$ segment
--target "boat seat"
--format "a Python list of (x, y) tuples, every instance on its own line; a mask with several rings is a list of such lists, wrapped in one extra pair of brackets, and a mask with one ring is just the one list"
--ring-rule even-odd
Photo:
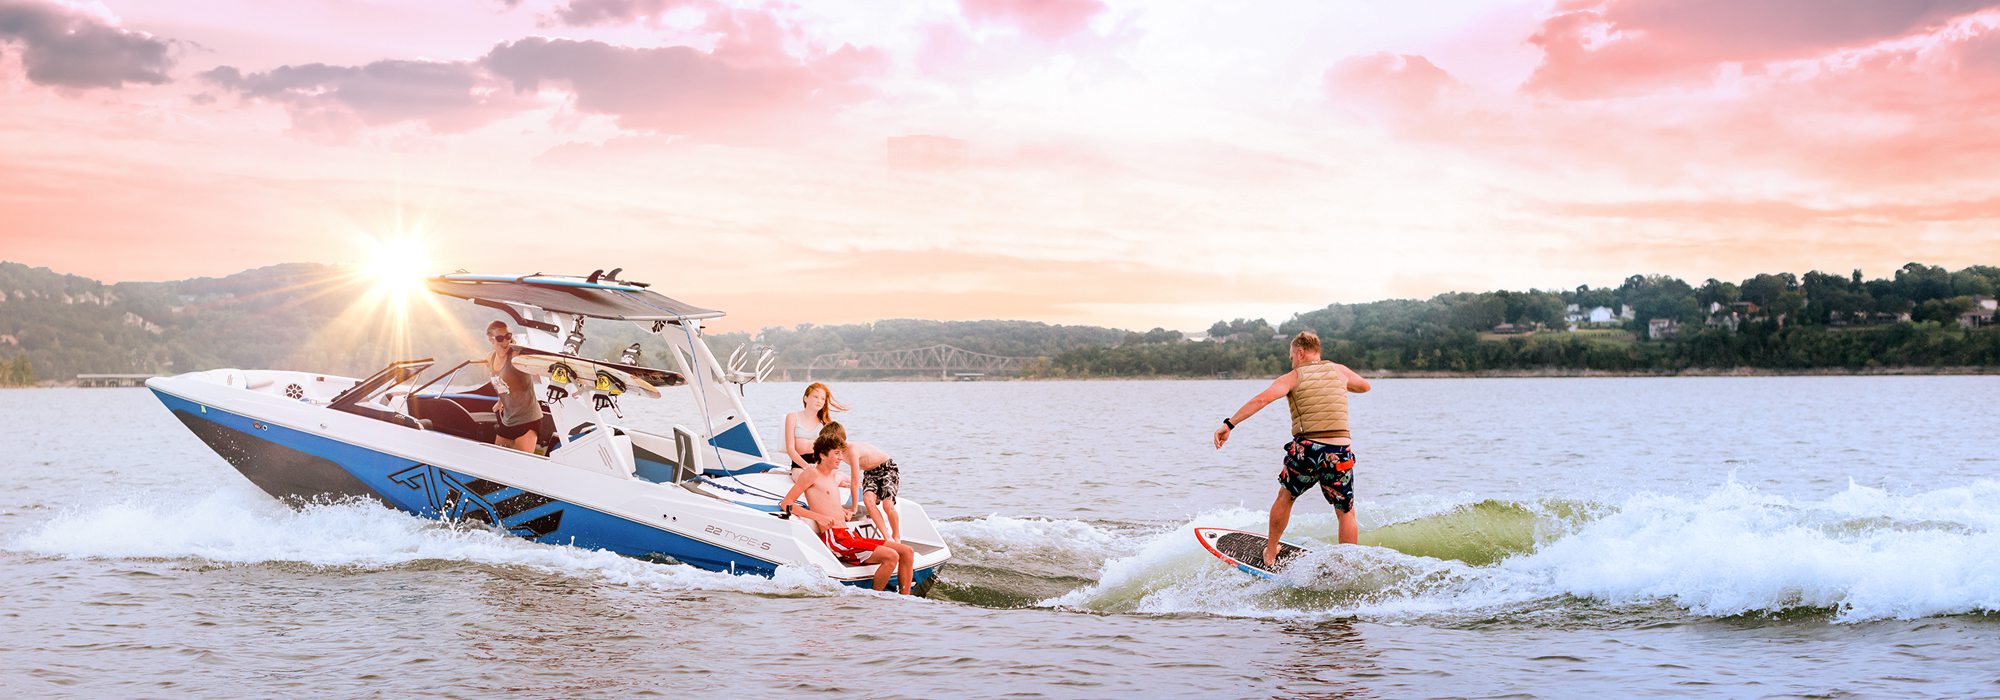
[(495, 430), (491, 424), (481, 422), (462, 405), (450, 399), (429, 397), (412, 397), (409, 404), (411, 415), (426, 424), (426, 428), (480, 442), (494, 442)]
[(638, 440), (633, 441), (634, 465), (634, 475), (638, 478), (656, 483), (691, 483), (698, 474), (693, 465), (698, 461), (695, 452), (695, 439), (691, 431), (681, 426), (674, 426), (675, 454), (671, 456), (664, 455), (646, 447)]

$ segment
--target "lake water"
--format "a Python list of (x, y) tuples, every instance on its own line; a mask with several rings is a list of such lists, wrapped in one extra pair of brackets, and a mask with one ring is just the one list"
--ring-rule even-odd
[[(1302, 499), (1290, 536), (1319, 548), (1275, 582), (1256, 581), (1206, 556), (1190, 534), (1196, 524), (1261, 530), (1288, 425), (1282, 403), (1249, 420), (1221, 452), (1208, 445), (1214, 426), (1262, 386), (1262, 381), (889, 383), (835, 385), (852, 436), (887, 448), (903, 466), (903, 493), (939, 518), (957, 553), (930, 599), (908, 599), (833, 585), (808, 573), (738, 577), (517, 540), (356, 503), (291, 511), (259, 492), (141, 390), (0, 391), (0, 532), (0, 686), (24, 694), (75, 696), (653, 696), (1108, 697), (1517, 697), (2000, 697), (2000, 377), (1387, 380), (1354, 402), (1361, 547), (1334, 547), (1335, 519), (1316, 494)], [(798, 400), (800, 384), (752, 385), (749, 406), (769, 439)], [(631, 399), (626, 410), (641, 427), (664, 428), (674, 417)]]

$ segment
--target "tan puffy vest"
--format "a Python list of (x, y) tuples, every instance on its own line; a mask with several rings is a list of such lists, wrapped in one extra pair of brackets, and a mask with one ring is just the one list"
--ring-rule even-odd
[(1300, 380), (1287, 396), (1292, 418), (1292, 432), (1296, 438), (1317, 439), (1345, 438), (1350, 436), (1348, 417), (1348, 396), (1346, 375), (1332, 361), (1323, 360), (1296, 368)]

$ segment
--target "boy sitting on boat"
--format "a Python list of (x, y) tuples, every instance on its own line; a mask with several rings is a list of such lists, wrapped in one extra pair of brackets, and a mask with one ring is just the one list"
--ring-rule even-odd
[[(915, 551), (906, 544), (859, 536), (847, 527), (848, 510), (842, 508), (838, 493), (839, 477), (837, 467), (841, 462), (851, 459), (844, 439), (823, 432), (814, 442), (814, 452), (818, 459), (812, 468), (805, 471), (781, 500), (783, 513), (811, 520), (815, 530), (843, 564), (856, 566), (872, 562), (879, 563), (873, 578), (873, 590), (885, 590), (890, 575), (899, 574), (899, 593), (910, 595), (914, 571)], [(808, 507), (799, 509), (796, 501), (803, 494)]]
[(900, 518), (895, 506), (900, 479), (899, 466), (886, 452), (868, 443), (849, 440), (843, 425), (838, 422), (829, 422), (822, 429), (821, 434), (835, 436), (846, 444), (845, 453), (853, 473), (850, 484), (854, 505), (856, 513), (865, 504), (871, 520), (887, 537), (888, 542), (900, 542)]

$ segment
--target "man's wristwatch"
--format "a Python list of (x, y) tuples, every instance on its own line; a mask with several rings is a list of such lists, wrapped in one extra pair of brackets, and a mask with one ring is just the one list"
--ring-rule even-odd
[(1232, 430), (1237, 426), (1230, 420), (1232, 419), (1225, 417), (1222, 421), (1225, 426)]

